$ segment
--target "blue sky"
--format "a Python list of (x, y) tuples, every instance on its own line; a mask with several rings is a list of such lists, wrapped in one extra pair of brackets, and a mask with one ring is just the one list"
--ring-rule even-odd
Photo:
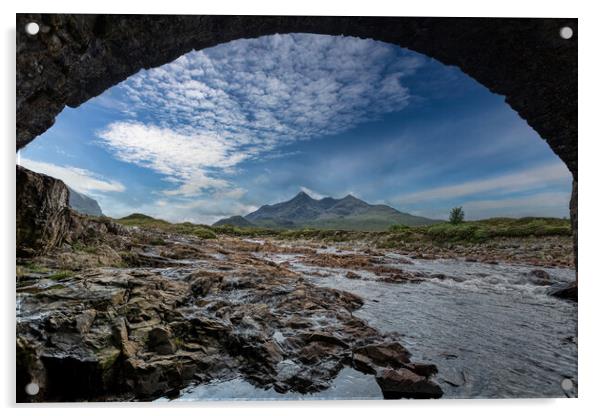
[(571, 178), (567, 168), (530, 127), (503, 100), (458, 70), (419, 54), (384, 43), (354, 38), (295, 34), (234, 41), (201, 51), (193, 52), (157, 69), (143, 70), (76, 109), (66, 108), (58, 117), (54, 126), (19, 153), (20, 164), (63, 180), (73, 188), (97, 199), (106, 215), (121, 217), (137, 211), (173, 221), (213, 222), (225, 216), (247, 214), (262, 205), (289, 199), (302, 189), (315, 197), (355, 195), (371, 203), (386, 203), (402, 211), (437, 218), (446, 218), (451, 207), (462, 205), (469, 220), (497, 216), (568, 216)]

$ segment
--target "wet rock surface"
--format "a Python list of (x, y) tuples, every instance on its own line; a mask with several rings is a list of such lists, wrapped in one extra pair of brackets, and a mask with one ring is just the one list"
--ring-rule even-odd
[(549, 295), (559, 298), (577, 302), (578, 300), (578, 285), (574, 282), (570, 282), (572, 283), (556, 285), (550, 288)]
[(382, 390), (385, 399), (416, 398), (440, 398), (443, 394), (441, 388), (436, 384), (424, 377), (404, 368), (395, 370), (387, 368), (378, 372), (376, 378), (378, 383)]
[[(310, 247), (293, 247), (270, 242), (257, 243), (226, 237), (211, 241), (176, 235), (161, 235), (162, 245), (145, 245), (149, 232), (135, 229), (120, 234), (106, 233), (105, 238), (115, 240), (112, 245), (121, 263), (120, 267), (105, 266), (111, 258), (103, 243), (83, 251), (68, 246), (36, 259), (38, 266), (23, 265), (17, 280), (17, 357), (19, 401), (106, 400), (146, 400), (175, 393), (192, 382), (201, 383), (241, 376), (256, 386), (282, 392), (309, 393), (324, 390), (345, 366), (352, 366), (367, 374), (376, 374), (384, 368), (403, 369), (416, 375), (417, 385), (402, 397), (423, 397), (421, 372), (410, 367), (410, 353), (391, 335), (380, 333), (352, 314), (363, 304), (362, 298), (340, 290), (315, 286), (290, 267), (270, 260), (268, 255), (281, 255), (294, 251), (309, 256), (316, 251)], [(34, 381), (40, 386), (40, 393), (34, 397), (23, 395), (23, 386)], [(69, 272), (59, 271), (56, 266), (74, 265)], [(142, 266), (129, 267), (125, 260)], [(127, 255), (121, 250), (128, 247)]]

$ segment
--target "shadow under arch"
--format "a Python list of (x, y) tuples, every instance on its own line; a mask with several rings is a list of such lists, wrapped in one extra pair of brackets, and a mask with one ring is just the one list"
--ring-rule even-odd
[[(575, 261), (577, 257), (577, 19), (377, 17), (262, 16), (90, 15), (47, 14), (17, 14), (17, 118), (16, 148), (20, 149), (48, 129), (65, 106), (76, 107), (140, 70), (163, 65), (192, 50), (199, 50), (240, 38), (252, 38), (279, 33), (307, 33), (352, 36), (386, 42), (427, 55), (447, 65), (456, 66), (494, 93), (503, 95), (507, 103), (544, 139), (567, 166), (573, 176), (573, 188), (570, 208), (574, 239)], [(40, 32), (34, 36), (25, 33), (24, 26), (32, 20), (40, 25)], [(565, 26), (572, 27), (574, 35), (571, 39), (563, 39), (558, 32)]]

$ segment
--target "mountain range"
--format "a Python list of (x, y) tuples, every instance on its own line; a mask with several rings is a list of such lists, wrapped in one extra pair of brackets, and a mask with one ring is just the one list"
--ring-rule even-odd
[(401, 212), (389, 206), (380, 204), (374, 206), (351, 195), (338, 199), (327, 197), (320, 199), (314, 199), (304, 192), (300, 192), (291, 200), (271, 205), (264, 205), (257, 210), (245, 216), (235, 216), (223, 219), (213, 224), (214, 226), (225, 225), (231, 225), (239, 227), (293, 228), (307, 228), (373, 231), (380, 231), (387, 230), (391, 225), (400, 224), (411, 226), (429, 225), (440, 221)]

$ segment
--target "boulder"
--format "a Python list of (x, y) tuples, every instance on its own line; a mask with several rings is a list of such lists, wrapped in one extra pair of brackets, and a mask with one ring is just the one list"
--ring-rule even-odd
[(213, 287), (218, 286), (222, 282), (223, 276), (217, 273), (210, 272), (204, 271), (203, 271), (192, 274), (190, 277), (191, 281), (190, 287), (191, 291), (195, 297), (204, 297), (210, 292)]
[(385, 367), (400, 368), (410, 361), (409, 359), (412, 354), (400, 344), (396, 342), (389, 342), (391, 343), (376, 344), (372, 344), (355, 348), (353, 351), (354, 357), (362, 357), (357, 360), (371, 363), (373, 367)]
[(404, 365), (404, 367), (421, 376), (428, 378), (438, 373), (438, 369), (435, 364), (421, 363), (409, 363)]
[(578, 286), (577, 282), (573, 282), (566, 284), (556, 285), (550, 289), (548, 293), (552, 296), (559, 298), (573, 301), (578, 302)]
[(158, 353), (156, 354), (167, 355), (173, 354), (176, 352), (176, 348), (175, 344), (171, 341), (171, 335), (170, 331), (165, 328), (161, 327), (157, 327), (149, 330), (148, 337), (147, 346), (149, 350)]
[(550, 277), (549, 273), (548, 273), (544, 270), (539, 269), (535, 269), (527, 273), (527, 277), (531, 283), (537, 285), (542, 286), (549, 285), (551, 284)]
[(385, 399), (396, 399), (407, 398), (426, 399), (439, 398), (444, 394), (439, 386), (425, 377), (417, 374), (405, 368), (397, 369), (387, 369), (379, 370), (376, 376), (376, 380), (381, 389)]
[(350, 271), (348, 271), (345, 276), (346, 278), (351, 279), (361, 279), (361, 276), (358, 274), (354, 272)]
[(66, 237), (70, 227), (69, 189), (62, 181), (48, 176), (33, 172), (17, 164), (16, 171), (16, 244), (18, 257), (28, 257), (38, 254), (43, 254), (60, 245)]

